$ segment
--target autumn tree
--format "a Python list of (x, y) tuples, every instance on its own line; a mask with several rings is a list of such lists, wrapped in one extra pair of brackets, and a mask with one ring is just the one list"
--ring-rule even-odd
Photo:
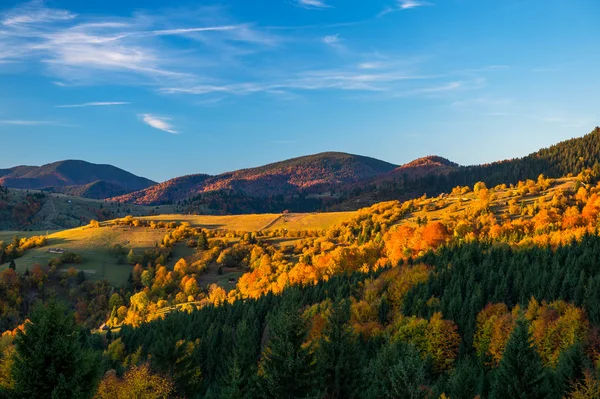
[(114, 371), (109, 371), (102, 380), (95, 395), (95, 399), (128, 399), (132, 398), (141, 399), (165, 399), (173, 397), (175, 390), (173, 382), (168, 378), (156, 374), (152, 372), (148, 364), (141, 364), (143, 365), (133, 367), (126, 372), (122, 378), (118, 378)]

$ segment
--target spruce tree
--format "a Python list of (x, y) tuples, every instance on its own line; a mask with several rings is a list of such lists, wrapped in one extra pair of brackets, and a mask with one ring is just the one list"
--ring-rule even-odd
[(269, 340), (262, 354), (262, 358), (259, 367), (259, 373), (262, 378), (262, 386), (265, 396), (271, 398), (309, 398), (314, 391), (314, 369), (315, 365), (311, 348), (305, 345), (308, 329), (299, 309), (300, 295), (295, 291), (284, 296), (281, 306), (271, 318), (269, 325)]
[(257, 365), (257, 356), (259, 349), (257, 345), (259, 338), (257, 335), (257, 328), (251, 328), (247, 320), (243, 319), (237, 326), (235, 333), (234, 348), (223, 384), (223, 390), (222, 397), (233, 399), (243, 397), (250, 398), (259, 396), (256, 390), (255, 380)]
[(53, 300), (44, 305), (38, 304), (30, 315), (30, 322), (26, 323), (24, 332), (19, 331), (15, 340), (16, 355), (12, 369), (15, 385), (16, 398), (89, 398), (93, 396), (99, 376), (98, 366), (100, 362), (92, 350), (84, 347), (77, 332), (73, 315), (65, 306)]
[(430, 382), (426, 362), (422, 359), (420, 354), (414, 346), (401, 342), (394, 342), (383, 347), (370, 365), (366, 373), (364, 385), (368, 387), (367, 392), (360, 396), (368, 398), (425, 399), (430, 395), (428, 386)]
[(16, 270), (16, 264), (14, 260), (15, 259), (12, 259), (9, 265), (9, 268), (13, 270)]
[(327, 318), (322, 337), (319, 342), (318, 359), (318, 365), (319, 377), (323, 379), (323, 389), (327, 397), (332, 399), (343, 398), (352, 398), (356, 396), (355, 389), (360, 376), (360, 361), (357, 351), (357, 339), (350, 323), (350, 303), (346, 300), (336, 300), (333, 304)]
[(548, 375), (533, 342), (529, 327), (529, 323), (524, 317), (520, 316), (509, 339), (495, 376), (494, 384), (491, 395), (492, 398), (512, 398), (533, 399), (549, 397), (551, 390)]

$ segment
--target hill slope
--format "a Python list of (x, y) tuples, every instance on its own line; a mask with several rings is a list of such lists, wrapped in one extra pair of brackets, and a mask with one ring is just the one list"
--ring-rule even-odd
[(488, 164), (467, 166), (447, 166), (446, 172), (420, 175), (416, 174), (403, 179), (381, 179), (361, 186), (346, 195), (334, 209), (354, 209), (358, 206), (368, 205), (381, 201), (399, 199), (403, 200), (420, 196), (425, 193), (432, 195), (450, 191), (457, 186), (470, 186), (479, 181), (483, 181), (490, 187), (500, 184), (513, 184), (523, 180), (536, 179), (541, 174), (555, 178), (572, 174), (576, 175), (586, 168), (594, 168), (600, 171), (600, 128), (596, 127), (592, 132), (582, 137), (570, 139), (520, 158), (505, 160)]
[[(86, 193), (91, 192), (91, 198), (104, 198), (111, 196), (143, 189), (156, 183), (110, 165), (100, 165), (77, 160), (66, 160), (40, 166), (20, 166), (0, 170), (0, 185), (10, 188), (29, 189), (45, 189), (59, 187), (70, 187), (84, 197)], [(75, 187), (97, 184), (103, 182), (100, 187), (77, 188)], [(101, 196), (103, 191), (108, 192), (107, 196)]]
[(302, 191), (313, 191), (333, 186), (364, 181), (394, 170), (397, 166), (377, 159), (344, 153), (332, 152), (326, 152), (292, 159), (255, 168), (245, 169), (214, 176), (204, 175), (191, 175), (173, 179), (141, 191), (115, 198), (115, 200), (147, 205), (184, 200), (199, 194), (217, 191), (222, 191), (255, 197), (266, 197), (284, 195), (295, 195)]

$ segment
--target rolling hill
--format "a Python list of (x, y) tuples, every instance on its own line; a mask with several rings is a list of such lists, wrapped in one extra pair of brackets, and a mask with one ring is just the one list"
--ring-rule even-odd
[(215, 176), (205, 175), (192, 175), (176, 178), (134, 193), (114, 198), (114, 200), (146, 205), (151, 205), (185, 200), (199, 194), (218, 191), (223, 191), (233, 194), (260, 198), (285, 195), (296, 195), (302, 192), (316, 192), (340, 185), (368, 180), (394, 170), (398, 166), (373, 158), (337, 152), (326, 152), (292, 159), (254, 168), (240, 170)]
[(90, 198), (104, 198), (147, 188), (156, 183), (148, 179), (134, 175), (128, 172), (113, 166), (96, 164), (78, 160), (66, 160), (39, 166), (19, 166), (7, 169), (0, 169), (0, 185), (10, 188), (27, 189), (51, 189), (66, 187), (71, 187), (62, 191), (68, 193), (70, 191), (77, 195)]

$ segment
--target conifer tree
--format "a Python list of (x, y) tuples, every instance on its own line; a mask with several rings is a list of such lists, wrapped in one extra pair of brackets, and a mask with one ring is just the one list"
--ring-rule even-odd
[(506, 346), (503, 356), (496, 373), (491, 395), (492, 398), (518, 398), (527, 399), (548, 398), (551, 391), (547, 372), (544, 368), (540, 357), (535, 347), (529, 328), (529, 323), (524, 317), (520, 316)]
[(269, 325), (269, 333), (270, 337), (262, 355), (259, 372), (262, 378), (262, 387), (267, 398), (308, 398), (314, 390), (314, 371), (315, 363), (313, 357), (312, 348), (305, 346), (307, 335), (307, 325), (300, 312), (299, 304), (301, 298), (295, 290), (292, 295), (288, 294), (283, 299), (281, 306), (271, 318)]
[(237, 326), (235, 334), (234, 349), (223, 385), (224, 385), (222, 397), (233, 399), (243, 397), (250, 398), (257, 397), (254, 375), (256, 375), (257, 363), (257, 352), (256, 343), (258, 340), (256, 328), (251, 328), (249, 323), (244, 318)]
[(83, 346), (77, 332), (73, 314), (67, 311), (65, 306), (52, 300), (44, 305), (39, 304), (35, 307), (23, 332), (19, 331), (15, 340), (16, 354), (12, 370), (15, 383), (16, 398), (90, 398), (94, 393), (99, 376), (98, 370), (99, 360), (93, 351)]
[(318, 365), (319, 377), (323, 379), (325, 396), (334, 399), (341, 398), (354, 398), (356, 393), (355, 389), (360, 376), (360, 361), (357, 351), (357, 339), (352, 327), (349, 323), (350, 319), (350, 303), (346, 300), (339, 299), (334, 302), (328, 315), (322, 337), (319, 343), (318, 358)]

